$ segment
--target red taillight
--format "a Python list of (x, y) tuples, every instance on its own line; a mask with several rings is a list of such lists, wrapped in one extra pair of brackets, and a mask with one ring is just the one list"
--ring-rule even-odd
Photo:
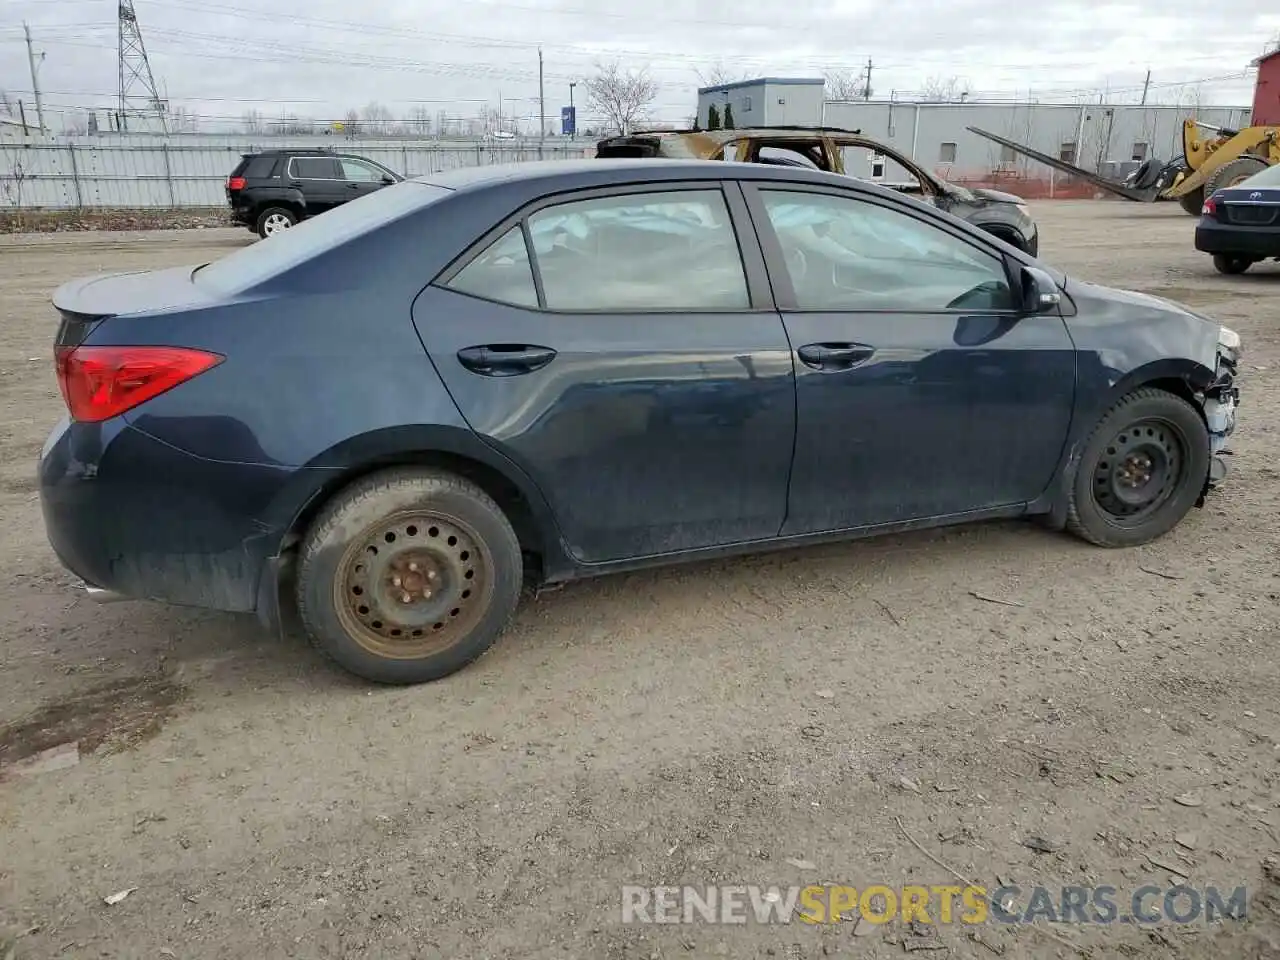
[(1217, 205), (1215, 199), (1211, 197), (1204, 201), (1202, 208), (1202, 215), (1212, 216), (1216, 217), (1217, 213)]
[(216, 354), (185, 348), (137, 346), (82, 346), (57, 348), (55, 352), (57, 377), (63, 397), (72, 418), (84, 422), (99, 422), (116, 416), (156, 396), (220, 363), (224, 358)]
[(227, 189), (233, 191), (243, 190), (245, 188), (246, 182), (244, 177), (235, 176), (228, 178), (227, 185)]

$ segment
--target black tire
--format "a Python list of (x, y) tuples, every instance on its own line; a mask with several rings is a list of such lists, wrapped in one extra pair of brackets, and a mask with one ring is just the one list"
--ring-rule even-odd
[(1217, 190), (1229, 188), (1267, 168), (1267, 163), (1260, 158), (1252, 156), (1240, 156), (1226, 163), (1211, 175), (1204, 186), (1205, 196), (1212, 196)]
[(1206, 193), (1203, 187), (1199, 187), (1178, 198), (1178, 201), (1184, 211), (1190, 215), (1198, 217), (1201, 216)]
[(1220, 273), (1228, 275), (1237, 275), (1246, 272), (1252, 264), (1252, 260), (1243, 257), (1224, 254), (1214, 254), (1213, 259), (1214, 268)]
[(392, 684), (413, 684), (438, 679), (462, 669), (486, 651), (506, 627), (515, 611), (523, 580), (522, 550), (510, 523), (496, 503), (474, 483), (444, 471), (398, 467), (363, 478), (337, 494), (314, 520), (302, 543), (296, 590), (299, 616), (314, 646), (347, 670), (367, 680)]
[(1084, 447), (1068, 494), (1067, 529), (1089, 542), (1102, 547), (1131, 547), (1151, 542), (1173, 529), (1196, 503), (1202, 493), (1210, 465), (1210, 446), (1207, 428), (1199, 412), (1187, 401), (1162, 389), (1140, 388), (1122, 398), (1099, 420)]
[(256, 218), (254, 228), (260, 237), (265, 239), (279, 231), (290, 228), (298, 222), (298, 216), (294, 211), (286, 207), (276, 206), (271, 206), (263, 209)]

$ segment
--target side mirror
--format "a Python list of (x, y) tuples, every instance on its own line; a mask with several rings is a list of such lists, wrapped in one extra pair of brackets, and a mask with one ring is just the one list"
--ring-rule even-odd
[(397, 182), (393, 177), (384, 174), (381, 181), (385, 185), (392, 185)]
[(1024, 312), (1030, 314), (1057, 312), (1061, 303), (1062, 297), (1061, 291), (1051, 276), (1043, 270), (1032, 266), (1022, 266), (1023, 307)]

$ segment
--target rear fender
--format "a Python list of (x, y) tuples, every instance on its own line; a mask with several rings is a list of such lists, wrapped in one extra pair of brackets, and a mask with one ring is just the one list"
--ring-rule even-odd
[[(542, 559), (543, 579), (560, 579), (575, 567), (565, 548), (556, 519), (540, 489), (522, 469), (483, 441), (467, 428), (424, 424), (383, 428), (346, 439), (321, 454), (297, 472), (281, 489), (263, 519), (270, 527), (283, 530), (278, 552), (288, 552), (302, 538), (309, 521), (335, 493), (360, 477), (384, 468), (418, 464), (457, 468), (462, 474), (474, 473), (487, 488), (497, 480), (511, 487), (527, 510), (532, 529), (518, 531), (526, 543), (531, 536)], [(522, 518), (512, 517), (517, 528)]]

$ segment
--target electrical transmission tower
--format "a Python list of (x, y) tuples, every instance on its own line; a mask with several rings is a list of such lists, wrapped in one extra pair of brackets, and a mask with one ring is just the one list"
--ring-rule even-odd
[(118, 9), (119, 127), (126, 130), (128, 115), (143, 116), (153, 113), (159, 120), (162, 131), (166, 131), (165, 118), (165, 105), (159, 96), (132, 0), (119, 0)]

